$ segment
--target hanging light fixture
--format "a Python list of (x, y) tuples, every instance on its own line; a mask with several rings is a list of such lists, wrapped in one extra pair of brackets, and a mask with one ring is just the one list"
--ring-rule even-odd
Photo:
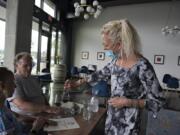
[(166, 26), (162, 28), (162, 34), (165, 35), (175, 35), (180, 34), (180, 28), (177, 26), (172, 27)]
[(75, 11), (74, 15), (77, 17), (81, 16), (82, 14), (85, 20), (89, 19), (90, 16), (94, 16), (94, 18), (99, 18), (97, 17), (101, 14), (102, 10), (102, 7), (97, 0), (93, 0), (92, 4), (90, 4), (85, 0), (80, 0), (80, 3), (76, 2), (74, 4)]
[(166, 24), (161, 30), (162, 34), (165, 35), (171, 35), (176, 36), (174, 35), (180, 34), (180, 27), (176, 25), (172, 27), (170, 27), (169, 28), (168, 23), (170, 19), (170, 16), (172, 12), (174, 3), (176, 0), (172, 0), (172, 3), (169, 8), (167, 20), (166, 19)]

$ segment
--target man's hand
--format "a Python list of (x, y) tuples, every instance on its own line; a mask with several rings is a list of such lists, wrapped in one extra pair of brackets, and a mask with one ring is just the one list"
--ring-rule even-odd
[(57, 125), (57, 122), (41, 117), (37, 117), (39, 118), (35, 118), (37, 119), (34, 121), (32, 126), (31, 133), (36, 133), (40, 130), (45, 126), (51, 125), (55, 125), (53, 126)]
[(46, 112), (52, 114), (59, 114), (61, 111), (61, 109), (57, 107), (54, 107), (46, 106), (44, 110), (44, 112)]
[(47, 119), (41, 118), (43, 117), (38, 117), (33, 123), (32, 127), (31, 132), (37, 132), (44, 127), (47, 122)]

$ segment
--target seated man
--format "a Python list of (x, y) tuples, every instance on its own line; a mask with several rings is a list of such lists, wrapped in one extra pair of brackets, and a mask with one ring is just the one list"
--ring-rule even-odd
[(12, 97), (7, 100), (10, 102), (11, 110), (19, 114), (27, 115), (27, 114), (31, 115), (35, 113), (47, 112), (50, 113), (58, 113), (59, 111), (60, 110), (54, 107), (50, 107), (46, 101), (39, 84), (37, 80), (32, 76), (31, 77), (32, 63), (32, 58), (30, 54), (25, 52), (24, 52), (17, 54), (14, 61), (15, 71), (15, 79), (16, 87), (14, 93)]

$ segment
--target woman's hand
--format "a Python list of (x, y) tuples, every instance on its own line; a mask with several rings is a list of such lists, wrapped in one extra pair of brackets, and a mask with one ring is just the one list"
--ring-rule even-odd
[(130, 99), (128, 99), (124, 97), (113, 97), (115, 98), (110, 98), (112, 99), (108, 100), (109, 105), (110, 105), (114, 107), (119, 108), (128, 107), (130, 103)]

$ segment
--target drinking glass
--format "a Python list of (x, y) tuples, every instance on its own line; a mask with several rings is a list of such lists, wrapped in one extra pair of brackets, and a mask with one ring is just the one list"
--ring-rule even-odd
[(69, 90), (64, 90), (62, 96), (62, 102), (65, 102), (63, 103), (70, 101), (70, 97)]
[(55, 94), (54, 99), (54, 103), (56, 106), (60, 106), (61, 104), (61, 92), (60, 94), (59, 92)]
[(90, 120), (92, 116), (92, 108), (90, 103), (89, 100), (85, 102), (87, 103), (84, 104), (83, 111), (83, 119), (86, 120)]

